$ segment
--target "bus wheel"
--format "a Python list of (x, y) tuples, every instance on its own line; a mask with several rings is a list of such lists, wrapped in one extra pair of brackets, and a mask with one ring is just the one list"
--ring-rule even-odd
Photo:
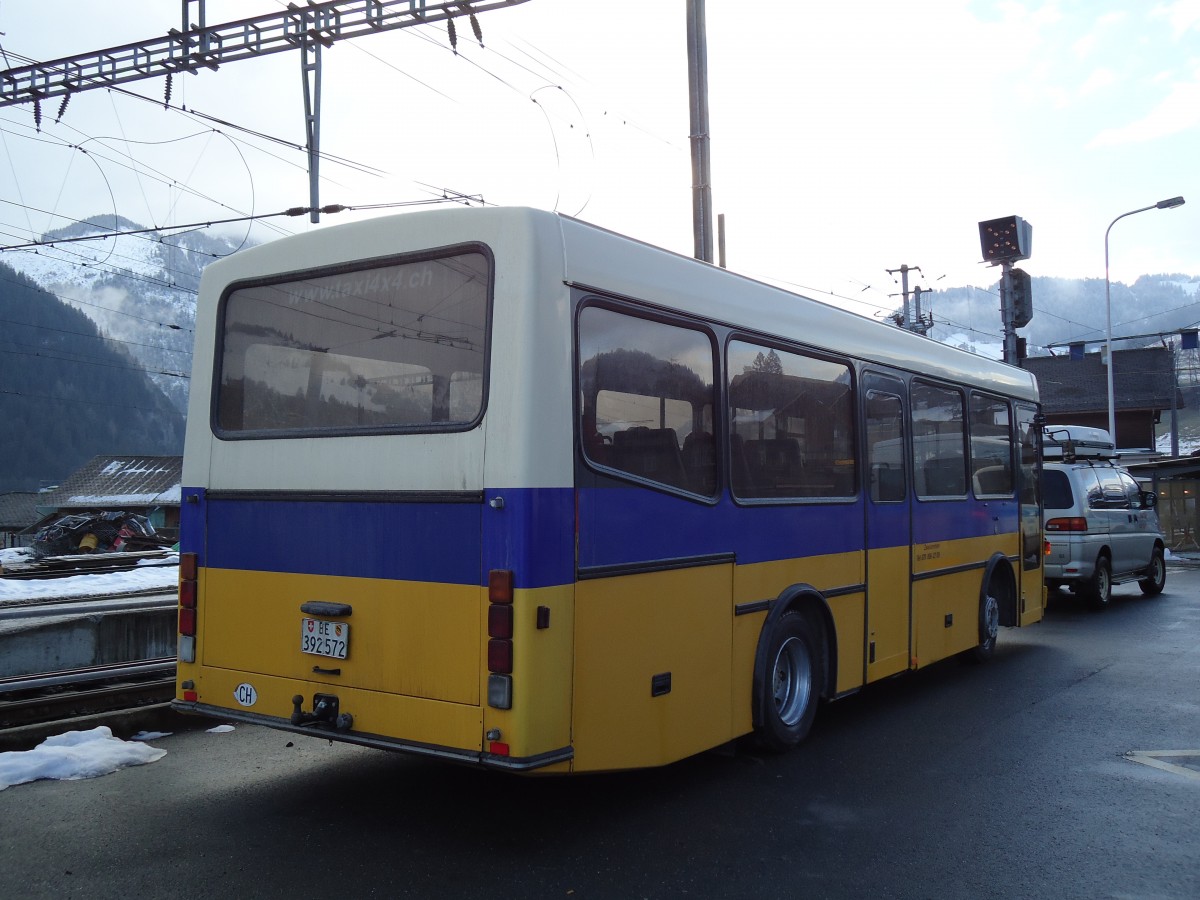
[(821, 647), (816, 629), (805, 615), (795, 610), (785, 613), (777, 622), (768, 645), (766, 677), (760, 688), (761, 723), (756, 732), (759, 743), (766, 749), (777, 752), (789, 749), (802, 741), (812, 726), (823, 684)]
[(970, 653), (970, 660), (977, 662), (986, 662), (991, 659), (994, 654), (998, 638), (999, 624), (999, 602), (996, 596), (997, 591), (994, 585), (990, 584), (980, 601), (979, 618), (978, 626), (979, 630), (979, 642)]

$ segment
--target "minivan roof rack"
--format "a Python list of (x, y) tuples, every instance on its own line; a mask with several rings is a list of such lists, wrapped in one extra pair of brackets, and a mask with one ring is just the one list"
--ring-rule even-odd
[(1114, 442), (1109, 432), (1105, 429), (1076, 425), (1060, 425), (1046, 424), (1044, 428), (1043, 455), (1044, 459), (1062, 459), (1069, 462), (1079, 459), (1112, 459), (1117, 456)]

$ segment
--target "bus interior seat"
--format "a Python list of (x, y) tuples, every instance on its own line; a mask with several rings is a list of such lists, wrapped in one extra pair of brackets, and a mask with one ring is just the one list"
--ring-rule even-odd
[(1012, 481), (1009, 471), (1002, 466), (992, 466), (979, 469), (973, 477), (974, 494), (1003, 495), (1010, 495), (1012, 491)]
[(613, 452), (613, 465), (617, 468), (653, 480), (677, 486), (686, 486), (687, 480), (676, 432), (671, 428), (651, 429), (645, 426), (634, 426), (628, 429), (614, 433)]
[(745, 447), (745, 442), (741, 436), (735, 433), (730, 435), (730, 463), (732, 486), (736, 494), (753, 496), (752, 491), (754, 483), (748, 462)]
[(771, 493), (776, 493), (782, 490), (786, 493), (795, 493), (794, 488), (803, 482), (803, 466), (800, 445), (796, 439), (787, 437), (746, 441), (747, 455), (760, 488)]
[(692, 431), (685, 437), (682, 450), (682, 458), (693, 489), (702, 494), (711, 495), (716, 492), (716, 448), (713, 435), (707, 432)]
[(872, 467), (871, 478), (871, 495), (873, 500), (880, 502), (899, 501), (905, 499), (905, 483), (903, 470), (897, 467), (892, 467), (886, 464), (878, 464)]
[(966, 489), (963, 476), (962, 459), (954, 459), (928, 461), (924, 467), (925, 484), (924, 494), (928, 496), (955, 496), (964, 494)]

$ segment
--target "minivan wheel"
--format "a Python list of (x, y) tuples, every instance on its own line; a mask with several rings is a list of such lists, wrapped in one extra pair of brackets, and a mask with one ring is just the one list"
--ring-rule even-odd
[(1160, 594), (1164, 588), (1166, 579), (1166, 571), (1164, 553), (1162, 547), (1156, 547), (1153, 554), (1151, 563), (1146, 572), (1147, 577), (1138, 581), (1139, 587), (1145, 596), (1154, 596)]
[(1107, 556), (1102, 555), (1097, 558), (1093, 575), (1087, 586), (1087, 599), (1090, 606), (1095, 609), (1099, 610), (1107, 608), (1111, 599), (1112, 584), (1111, 565)]

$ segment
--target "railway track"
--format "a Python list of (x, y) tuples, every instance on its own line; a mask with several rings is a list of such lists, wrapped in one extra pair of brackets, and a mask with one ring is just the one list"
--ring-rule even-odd
[(6, 599), (0, 602), (0, 619), (23, 619), (74, 613), (86, 614), (173, 606), (177, 604), (178, 591), (157, 588), (139, 590), (116, 593), (110, 591), (57, 597), (33, 597), (17, 599)]
[(93, 554), (81, 554), (45, 558), (21, 562), (0, 570), (0, 577), (13, 580), (41, 580), (127, 571), (145, 565), (174, 565), (172, 552), (162, 550), (117, 553)]
[(0, 678), (0, 737), (6, 731), (23, 727), (164, 703), (173, 697), (176, 658), (169, 657), (29, 675)]

